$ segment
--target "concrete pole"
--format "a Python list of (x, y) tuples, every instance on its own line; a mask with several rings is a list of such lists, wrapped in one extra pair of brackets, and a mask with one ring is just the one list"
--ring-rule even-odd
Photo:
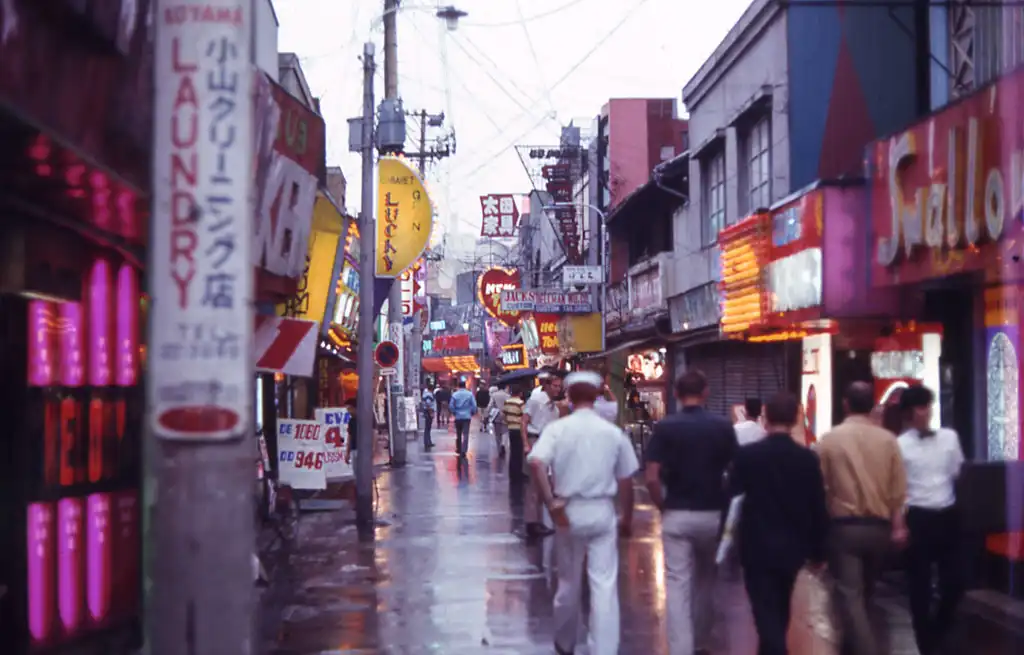
[[(171, 21), (170, 1), (160, 0), (155, 7), (154, 152), (149, 281), (152, 304), (150, 320), (146, 445), (147, 475), (144, 490), (146, 651), (153, 655), (248, 655), (254, 651), (255, 593), (253, 562), (255, 547), (254, 496), (258, 451), (254, 432), (252, 335), (254, 283), (252, 256), (248, 243), (253, 206), (253, 105), (250, 99), (254, 75), (251, 65), (253, 11), (250, 3), (210, 0), (211, 12), (227, 11), (242, 17), (238, 22), (202, 22), (190, 13)], [(235, 247), (217, 264), (207, 252), (213, 242), (209, 226), (217, 221), (206, 199), (217, 187), (225, 203), (216, 209), (229, 218), (221, 236), (237, 239)], [(201, 303), (203, 279), (218, 266), (235, 282), (215, 312)], [(234, 354), (221, 352), (204, 360), (190, 354), (191, 348), (208, 349), (211, 331), (237, 338)], [(182, 286), (175, 282), (180, 263), (170, 243), (190, 245), (186, 256), (192, 272)], [(209, 107), (215, 98), (234, 99), (233, 110), (216, 122)], [(237, 80), (231, 88), (210, 89), (206, 79)], [(227, 182), (211, 180), (219, 160), (225, 161)], [(202, 127), (189, 133), (191, 119)], [(210, 411), (211, 405), (220, 411), (220, 419)], [(223, 138), (227, 130), (238, 138)]]
[(356, 502), (357, 524), (362, 528), (370, 528), (374, 523), (373, 498), (373, 459), (375, 424), (373, 412), (375, 363), (373, 358), (374, 342), (374, 319), (375, 231), (374, 208), (375, 193), (374, 136), (375, 107), (374, 100), (374, 84), (375, 62), (373, 43), (366, 43), (363, 56), (364, 90), (362, 133), (361, 209), (359, 214), (360, 272), (360, 303), (357, 336), (358, 349), (357, 366), (359, 389), (357, 396), (357, 450), (355, 468), (357, 498)]
[[(399, 6), (399, 0), (384, 0), (383, 24), (384, 28), (384, 61), (385, 99), (398, 99), (397, 48), (397, 13)], [(392, 400), (389, 414), (391, 423), (392, 453), (391, 464), (395, 467), (402, 467), (406, 464), (407, 444), (407, 437), (400, 429), (399, 417), (405, 392), (404, 385), (404, 362), (406, 353), (401, 353), (399, 365), (391, 382)], [(389, 293), (388, 336), (398, 347), (400, 351), (405, 350), (403, 325), (401, 281), (396, 278)]]

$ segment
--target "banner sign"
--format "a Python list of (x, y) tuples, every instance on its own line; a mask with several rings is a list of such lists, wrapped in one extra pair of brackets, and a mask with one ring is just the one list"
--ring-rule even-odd
[(429, 195), (418, 175), (404, 160), (383, 156), (379, 161), (379, 178), (376, 240), (377, 244), (375, 268), (377, 278), (396, 278), (413, 266), (422, 254), (430, 239), (433, 221), (433, 209)]
[(567, 292), (561, 291), (553, 292), (532, 290), (528, 291), (518, 290), (502, 291), (500, 301), (502, 311), (511, 312), (570, 313), (590, 313), (595, 312), (591, 292)]
[(440, 335), (435, 337), (433, 341), (433, 350), (438, 351), (461, 351), (470, 349), (470, 339), (468, 334), (458, 334), (454, 335)]
[[(253, 128), (250, 7), (218, 0), (206, 3), (208, 13), (238, 12), (239, 21), (206, 21), (201, 13), (156, 12), (154, 137), (152, 245), (149, 289), (152, 299), (149, 399), (154, 433), (160, 438), (188, 440), (222, 440), (249, 435), (252, 411), (253, 265), (251, 222)], [(299, 240), (306, 249), (308, 231)]]
[(543, 354), (560, 354), (559, 329), (559, 323), (561, 316), (557, 314), (534, 313), (540, 344), (540, 349)]
[(494, 238), (511, 237), (516, 236), (519, 218), (519, 212), (515, 202), (515, 197), (510, 194), (493, 194), (480, 197), (482, 213), (482, 219), (481, 236)]
[(519, 320), (519, 311), (505, 306), (501, 301), (503, 294), (520, 288), (520, 276), (518, 270), (496, 267), (492, 267), (481, 274), (478, 279), (478, 300), (488, 314), (509, 327), (515, 326)]
[(506, 371), (519, 370), (527, 367), (528, 363), (526, 348), (524, 344), (515, 344), (503, 346), (500, 358), (500, 362), (502, 366)]
[(322, 425), (317, 421), (290, 419), (278, 419), (279, 477), (281, 484), (295, 489), (320, 490), (326, 489), (325, 457)]
[(354, 476), (352, 465), (345, 462), (344, 458), (349, 438), (348, 427), (351, 417), (347, 408), (316, 408), (315, 413), (316, 421), (321, 425), (321, 429), (324, 436), (325, 471), (326, 480), (333, 481), (351, 480)]

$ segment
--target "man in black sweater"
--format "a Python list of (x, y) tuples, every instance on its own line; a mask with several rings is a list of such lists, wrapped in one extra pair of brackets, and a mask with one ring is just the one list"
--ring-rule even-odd
[(824, 562), (828, 520), (823, 479), (817, 456), (792, 438), (791, 431), (797, 420), (799, 404), (794, 395), (780, 392), (768, 401), (765, 410), (768, 434), (764, 439), (740, 449), (735, 457), (731, 480), (734, 493), (744, 495), (738, 538), (739, 554), (744, 573), (744, 579), (759, 638), (758, 655), (787, 655), (786, 637), (790, 616), (791, 597), (799, 571), (807, 564), (818, 567)]

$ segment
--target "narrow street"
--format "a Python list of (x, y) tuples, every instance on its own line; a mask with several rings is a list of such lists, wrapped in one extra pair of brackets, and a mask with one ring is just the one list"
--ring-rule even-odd
[[(490, 452), (490, 438), (474, 432), (469, 460), (459, 463), (454, 454), (454, 435), (435, 429), (435, 450), (427, 455), (417, 443), (411, 443), (407, 468), (379, 473), (377, 513), (382, 523), (372, 541), (360, 542), (349, 510), (303, 513), (293, 554), (276, 565), (273, 585), (262, 594), (262, 652), (274, 655), (329, 655), (347, 653), (552, 654), (552, 618), (551, 538), (535, 544), (522, 540), (522, 495), (509, 493), (507, 472)], [(664, 606), (662, 559), (657, 515), (640, 495), (634, 537), (620, 543), (622, 627), (622, 654), (667, 654), (663, 628)], [(757, 648), (742, 591), (735, 582), (720, 581), (717, 597), (716, 653), (753, 654)], [(905, 600), (889, 588), (880, 590), (875, 615), (890, 655), (915, 655)], [(1011, 638), (1006, 628), (980, 618), (962, 617), (960, 643), (971, 646), (953, 652), (994, 655), (1024, 652), (1024, 638)], [(793, 617), (792, 652), (797, 655), (825, 655), (831, 651), (813, 636), (807, 616)]]

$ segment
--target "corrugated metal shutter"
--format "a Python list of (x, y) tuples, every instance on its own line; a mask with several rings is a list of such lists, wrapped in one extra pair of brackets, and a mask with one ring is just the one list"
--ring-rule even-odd
[(734, 342), (710, 344), (689, 349), (686, 353), (687, 367), (700, 369), (707, 377), (711, 392), (708, 401), (708, 410), (723, 416), (731, 417), (731, 408), (737, 404), (742, 404), (748, 396), (765, 399), (774, 393), (788, 388), (785, 343), (753, 344), (739, 341)]

